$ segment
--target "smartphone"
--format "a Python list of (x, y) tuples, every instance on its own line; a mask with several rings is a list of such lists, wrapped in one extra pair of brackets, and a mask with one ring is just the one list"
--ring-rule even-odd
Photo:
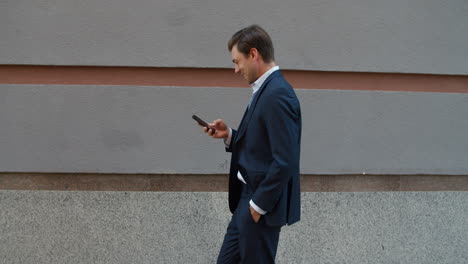
[(200, 124), (200, 125), (212, 130), (214, 134), (216, 131), (216, 130), (210, 126), (204, 121), (202, 119), (195, 115), (192, 115), (192, 118)]

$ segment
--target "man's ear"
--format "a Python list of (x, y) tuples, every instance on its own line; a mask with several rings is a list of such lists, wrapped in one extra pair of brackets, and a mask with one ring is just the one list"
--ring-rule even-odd
[(258, 59), (259, 55), (258, 50), (255, 48), (251, 48), (250, 51), (249, 56), (253, 57), (251, 58), (255, 60)]

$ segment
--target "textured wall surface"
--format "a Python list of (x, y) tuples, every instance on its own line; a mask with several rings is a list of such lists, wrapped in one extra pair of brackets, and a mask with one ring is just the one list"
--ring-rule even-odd
[[(91, 192), (7, 191), (0, 191), (0, 263), (190, 263), (199, 264), (214, 263), (230, 216), (227, 207), (227, 193)], [(278, 263), (397, 263), (417, 264), (468, 263), (468, 226), (466, 222), (468, 215), (468, 196), (466, 192), (381, 192), (377, 193), (302, 193), (302, 220), (297, 224), (282, 229), (277, 258)]]
[[(209, 121), (222, 116), (230, 126), (236, 127), (242, 116), (250, 95), (250, 90), (237, 88), (189, 88), (165, 87), (97, 86), (47, 85), (0, 85), (0, 167), (2, 172), (70, 172), (125, 173), (227, 173), (231, 154), (224, 152), (223, 142), (207, 137), (190, 117), (194, 113)], [(302, 174), (353, 174), (357, 173), (382, 174), (466, 174), (468, 170), (468, 139), (468, 94), (315, 90), (296, 90), (301, 102), (303, 119), (302, 162)]]
[(332, 71), (397, 72), (451, 74), (468, 74), (468, 33), (468, 2), (464, 0), (392, 0), (347, 0), (310, 1), (304, 0), (282, 1), (263, 1), (196, 0), (192, 1), (148, 0), (127, 1), (123, 0), (79, 1), (66, 0), (56, 1), (18, 0), (2, 0), (0, 6), (0, 64), (81, 65), (114, 65), (180, 67), (232, 67), (226, 49), (227, 39), (236, 31), (249, 24), (258, 23), (264, 26), (271, 34), (277, 49), (277, 60), (283, 68)]

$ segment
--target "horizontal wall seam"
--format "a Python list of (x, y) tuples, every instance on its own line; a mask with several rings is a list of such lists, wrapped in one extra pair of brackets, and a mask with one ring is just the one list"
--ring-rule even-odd
[[(119, 67), (97, 66), (62, 66), (18, 65), (0, 65), (0, 84), (46, 84), (99, 85), (125, 85), (148, 86), (214, 87), (235, 87), (244, 88), (248, 87), (242, 78), (234, 73), (232, 69), (214, 68), (174, 68), (152, 67)], [(281, 70), (293, 87), (303, 89), (348, 90), (377, 91), (439, 92), (444, 93), (468, 93), (468, 76), (448, 75), (381, 73), (349, 72), (328, 72), (297, 70)]]
[[(144, 191), (167, 192), (228, 192), (228, 176), (223, 174), (104, 174), (82, 173), (0, 173), (0, 190), (47, 190), (70, 191)], [(394, 192), (415, 191), (468, 191), (468, 175), (362, 175), (301, 175), (301, 192), (381, 192), (390, 191)]]

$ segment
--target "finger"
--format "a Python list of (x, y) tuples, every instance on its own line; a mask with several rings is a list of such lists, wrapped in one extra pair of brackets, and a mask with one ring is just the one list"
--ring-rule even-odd
[(215, 128), (219, 129), (219, 120), (214, 120), (211, 124), (210, 122), (210, 126), (214, 127)]
[(211, 128), (210, 131), (211, 136), (214, 136), (215, 132), (215, 130)]

